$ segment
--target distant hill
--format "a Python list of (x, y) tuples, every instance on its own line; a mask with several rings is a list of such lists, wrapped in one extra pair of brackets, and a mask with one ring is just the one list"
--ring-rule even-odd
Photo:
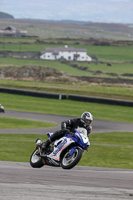
[(6, 19), (4, 18), (9, 19), (13, 19), (15, 18), (11, 15), (7, 13), (1, 12), (0, 13), (0, 18), (2, 18)]
[(62, 20), (58, 21), (54, 20), (48, 20), (30, 19), (26, 19), (6, 18), (2, 20), (0, 20), (0, 26), (1, 28), (5, 28), (5, 24), (7, 26), (12, 26), (16, 28), (16, 29), (20, 29), (20, 23), (22, 28), (28, 32), (28, 35), (33, 36), (37, 36), (43, 38), (62, 38), (81, 39), (85, 39), (87, 40), (91, 38), (98, 39), (103, 40), (101, 39), (112, 40), (122, 40), (133, 41), (133, 24), (127, 24), (107, 23), (98, 23), (81, 21), (67, 20)]

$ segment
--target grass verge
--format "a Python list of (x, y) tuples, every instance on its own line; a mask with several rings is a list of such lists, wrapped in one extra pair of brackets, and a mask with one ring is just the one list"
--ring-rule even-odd
[(29, 112), (43, 113), (48, 114), (63, 115), (67, 116), (80, 117), (82, 112), (86, 111), (90, 111), (93, 115), (95, 120), (96, 119), (109, 120), (114, 121), (127, 122), (132, 123), (133, 121), (133, 107), (120, 106), (112, 105), (107, 105), (95, 103), (82, 102), (66, 100), (60, 100), (44, 98), (33, 97), (20, 95), (15, 95), (3, 93), (0, 93), (0, 102), (5, 108), (5, 109), (22, 111)]
[(28, 129), (33, 128), (31, 129), (38, 128), (44, 128), (56, 126), (58, 125), (56, 123), (46, 122), (40, 121), (30, 120), (22, 119), (12, 118), (4, 117), (0, 117), (0, 128), (2, 129), (6, 129), (4, 128), (9, 129), (7, 128), (14, 129), (12, 128), (19, 129)]
[(99, 85), (85, 84), (87, 83), (81, 84), (77, 83), (73, 84), (69, 84), (65, 83), (66, 84), (56, 83), (49, 83), (26, 81), (11, 80), (7, 80), (1, 79), (0, 82), (1, 87), (5, 87), (12, 88), (28, 90), (38, 91), (56, 93), (69, 95), (71, 94), (88, 96), (101, 97), (118, 99), (129, 100), (133, 100), (133, 86), (126, 85), (120, 86), (115, 86), (103, 84), (104, 85)]
[[(129, 169), (133, 169), (133, 159), (132, 161), (133, 153), (133, 132), (131, 133), (123, 132), (125, 133), (119, 133), (114, 133), (91, 134), (90, 138), (91, 144), (91, 146), (88, 151), (84, 153), (82, 158), (78, 165), (87, 166), (103, 167), (118, 168)], [(43, 140), (47, 139), (46, 135), (42, 135), (36, 134), (38, 135), (26, 134), (0, 134), (0, 152), (1, 150), (0, 159), (2, 161), (8, 161), (25, 162), (29, 162), (30, 157), (35, 148), (35, 139), (39, 137)], [(98, 144), (94, 144), (94, 142), (98, 142)]]

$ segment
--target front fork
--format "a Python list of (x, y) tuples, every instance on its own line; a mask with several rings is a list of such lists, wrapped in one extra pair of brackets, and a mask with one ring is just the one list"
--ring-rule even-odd
[(78, 146), (72, 146), (72, 147), (69, 154), (70, 154), (71, 157), (72, 155), (73, 154), (75, 149), (78, 148), (80, 148), (84, 153), (84, 150)]
[(72, 147), (69, 154), (70, 154), (71, 157), (74, 152), (74, 150), (78, 147), (76, 146), (72, 146)]
[(37, 138), (36, 142), (35, 140), (36, 144), (36, 147), (38, 150), (41, 157), (41, 148), (40, 148), (42, 144), (42, 140), (39, 138)]

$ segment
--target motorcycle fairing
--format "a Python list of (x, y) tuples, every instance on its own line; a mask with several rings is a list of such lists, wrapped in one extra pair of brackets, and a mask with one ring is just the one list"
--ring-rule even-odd
[(71, 138), (71, 139), (85, 150), (89, 148), (90, 145), (89, 138), (84, 136), (81, 132), (80, 134), (78, 131), (73, 135), (65, 134), (65, 137)]
[[(55, 160), (59, 162), (60, 160), (61, 153), (62, 153), (64, 149), (66, 149), (71, 143), (75, 143), (74, 142), (71, 138), (64, 137), (60, 139), (55, 141), (54, 146), (54, 150), (51, 154), (47, 155), (48, 157)], [(58, 144), (59, 142), (59, 146)]]
[[(73, 135), (69, 134), (65, 134), (63, 138), (59, 138), (61, 139), (55, 141), (54, 144), (54, 151), (50, 154), (46, 156), (49, 157), (50, 161), (54, 164), (56, 162), (58, 166), (59, 163), (61, 154), (63, 151), (65, 149), (73, 143), (77, 144), (76, 145), (75, 147), (75, 145), (71, 147), (70, 151), (70, 155), (72, 155), (74, 151), (77, 146), (81, 146), (84, 150), (88, 149), (90, 145), (89, 138), (81, 132), (80, 133), (80, 129), (75, 129), (76, 133)], [(54, 133), (47, 133), (47, 136), (50, 137)]]

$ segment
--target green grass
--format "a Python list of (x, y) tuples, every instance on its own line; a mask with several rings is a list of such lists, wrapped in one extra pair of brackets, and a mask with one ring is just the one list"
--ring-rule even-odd
[[(40, 90), (48, 92), (62, 93), (69, 94), (74, 94), (92, 96), (97, 96), (121, 99), (127, 99), (132, 100), (133, 98), (133, 88), (130, 86), (123, 83), (123, 88), (122, 86), (118, 86), (108, 85), (110, 86), (102, 85), (94, 85), (87, 83), (81, 84), (83, 83), (71, 84), (59, 84), (43, 83), (27, 81), (26, 81), (3, 80), (5, 79), (1, 80), (0, 81), (1, 86), (6, 87), (25, 88), (27, 89)], [(127, 76), (129, 77), (121, 76), (121, 75), (125, 73), (133, 74), (133, 64), (114, 64), (113, 63), (111, 67), (109, 67), (105, 64), (100, 64), (96, 65), (92, 63), (90, 64), (84, 63), (80, 64), (83, 66), (87, 66), (89, 70), (92, 70), (92, 72), (89, 72), (74, 68), (67, 64), (61, 63), (57, 61), (53, 61), (33, 60), (24, 60), (13, 58), (0, 58), (0, 66), (7, 66), (10, 62), (10, 66), (34, 65), (38, 65), (46, 67), (53, 67), (59, 70), (64, 72), (69, 75), (80, 76), (88, 76), (107, 77), (105, 78), (110, 77), (116, 79), (121, 77), (122, 78), (132, 79), (132, 77)], [(115, 76), (107, 75), (107, 73), (115, 73), (119, 76)], [(103, 73), (99, 74), (96, 74), (96, 71), (100, 71)], [(80, 65), (79, 62), (78, 65)]]
[(4, 128), (9, 129), (7, 128), (12, 129), (28, 129), (26, 128), (30, 129), (33, 128), (31, 129), (40, 128), (44, 128), (56, 126), (58, 125), (55, 123), (48, 122), (38, 121), (33, 120), (19, 119), (15, 118), (1, 117), (0, 115), (0, 128), (2, 129), (6, 129)]
[(91, 147), (88, 152), (85, 152), (82, 159), (79, 164), (79, 165), (86, 166), (104, 167), (113, 168), (120, 168), (129, 169), (133, 169), (133, 163), (132, 159), (133, 155), (133, 145), (132, 147), (128, 146), (109, 146), (95, 145), (91, 145)]
[(133, 49), (132, 45), (130, 48), (130, 46), (126, 47), (122, 46), (124, 47), (112, 46), (88, 46), (87, 49), (89, 51), (87, 51), (89, 55), (97, 55), (100, 59), (101, 60), (108, 61), (106, 60), (115, 61), (133, 61), (132, 53)]
[[(85, 76), (104, 77), (108, 77), (117, 78), (117, 76), (123, 78), (125, 78), (125, 76), (121, 76), (125, 73), (133, 74), (133, 64), (128, 63), (124, 63), (112, 64), (112, 66), (108, 66), (105, 64), (97, 64), (91, 63), (89, 64), (85, 62), (81, 63), (74, 63), (72, 64), (76, 64), (79, 66), (83, 66), (88, 67), (89, 70), (92, 70), (90, 71), (86, 71), (72, 67), (69, 62), (67, 63), (62, 63), (58, 61), (51, 61), (41, 60), (37, 60), (31, 59), (33, 60), (27, 59), (9, 58), (0, 58), (0, 65), (1, 67), (6, 66), (18, 66), (31, 65), (48, 67), (52, 67), (64, 72), (68, 75), (77, 76)], [(116, 77), (112, 76), (106, 73), (116, 73), (117, 75)], [(102, 73), (100, 74), (96, 74), (97, 71), (101, 71)], [(127, 77), (131, 79), (133, 77)]]
[(132, 107), (108, 105), (101, 104), (95, 103), (82, 102), (67, 100), (60, 100), (44, 98), (40, 98), (27, 96), (19, 95), (15, 95), (3, 93), (0, 93), (0, 103), (6, 108), (4, 109), (23, 111), (33, 112), (50, 114), (61, 115), (69, 116), (78, 117), (85, 111), (89, 111), (94, 115), (94, 119), (100, 119), (107, 120), (124, 122), (128, 122), (132, 123), (133, 121), (133, 109)]
[(6, 43), (10, 43), (11, 44), (12, 43), (20, 45), (18, 44), (22, 43), (29, 43), (30, 44), (35, 42), (36, 40), (36, 38), (32, 38), (22, 37), (3, 37), (5, 38), (1, 37), (0, 36), (1, 48), (3, 48), (3, 44), (5, 43), (5, 45), (4, 46), (8, 44)]
[(42, 135), (36, 134), (38, 135), (26, 134), (0, 134), (0, 160), (3, 161), (8, 161), (25, 162), (29, 162), (29, 161), (31, 154), (35, 148), (35, 140), (39, 137), (43, 140), (45, 140), (47, 138), (46, 135)]
[[(53, 61), (37, 60), (32, 60), (34, 59), (30, 60), (23, 59), (9, 58), (0, 58), (0, 66), (4, 67), (3, 66), (5, 65), (6, 67), (7, 65), (10, 66), (16, 66), (33, 65), (38, 66), (51, 67), (55, 68), (63, 72), (64, 72), (69, 75), (74, 75), (81, 76), (87, 74), (84, 71), (77, 69), (74, 68), (66, 64), (61, 63), (58, 61)], [(87, 73), (89, 76), (89, 72)]]
[(120, 133), (118, 132), (114, 132), (112, 133), (100, 133), (100, 135), (96, 133), (91, 134), (90, 136), (90, 140), (91, 142), (99, 144), (99, 143), (106, 144), (112, 144), (127, 145), (133, 145), (133, 133), (131, 132), (124, 132)]
[[(65, 73), (70, 76), (85, 76), (111, 78), (116, 79), (120, 78), (127, 79), (133, 79), (133, 77), (128, 75), (124, 76), (122, 74), (133, 74), (133, 63), (122, 63), (114, 64), (110, 67), (105, 64), (99, 64), (89, 63), (91, 64), (85, 63), (74, 63), (80, 66), (84, 66), (88, 68), (87, 71), (75, 68), (70, 65), (70, 63), (61, 63), (57, 61), (31, 60), (27, 59), (9, 58), (0, 58), (0, 67), (7, 66), (14, 66), (33, 65), (37, 66), (38, 65), (45, 67), (52, 67), (57, 69)], [(94, 96), (107, 97), (112, 98), (132, 100), (133, 98), (133, 91), (132, 87), (123, 83), (123, 87), (119, 86), (116, 87), (112, 85), (107, 86), (100, 84), (103, 86), (95, 86), (88, 83), (84, 83), (80, 89), (80, 84), (71, 85), (69, 88), (62, 84), (61, 88), (56, 85), (56, 88), (49, 84), (48, 87), (42, 85), (43, 83), (38, 84), (38, 82), (34, 82), (33, 87), (31, 82), (27, 83), (21, 81), (22, 84), (14, 84), (17, 82), (10, 81), (0, 80), (1, 86), (6, 87), (25, 88), (52, 92), (56, 92), (70, 94), (74, 94)], [(122, 46), (124, 47), (112, 46), (103, 46), (73, 45), (74, 47), (79, 48), (87, 48), (89, 55), (97, 55), (100, 60), (111, 62), (109, 61), (133, 61), (132, 55), (133, 49), (132, 45), (128, 47)], [(56, 44), (33, 44), (34, 39), (19, 38), (22, 42), (27, 40), (30, 44), (21, 44), (21, 51), (40, 51), (44, 50), (48, 46), (61, 46)], [(19, 51), (20, 45), (18, 39), (13, 38), (14, 44), (5, 44), (5, 49), (3, 50)], [(5, 41), (12, 40), (9, 38), (5, 38)], [(0, 47), (2, 51), (3, 45), (1, 42)], [(113, 76), (112, 73), (116, 74), (116, 76)], [(96, 72), (100, 71), (101, 73)], [(17, 42), (15, 45), (15, 41)]]
[(0, 50), (3, 51), (1, 50), (8, 51), (43, 51), (44, 49), (44, 45), (42, 44), (36, 45), (38, 44), (18, 44), (20, 43), (16, 44), (10, 44), (6, 43), (8, 44), (4, 44), (4, 48), (2, 43), (1, 45), (0, 43)]
[(36, 82), (28, 81), (23, 81), (11, 80), (7, 80), (1, 79), (0, 82), (1, 87), (15, 88), (19, 89), (23, 89), (30, 90), (47, 92), (63, 94), (69, 95), (72, 94), (88, 96), (93, 96), (111, 98), (118, 99), (133, 100), (133, 87), (131, 86), (118, 86), (104, 85), (100, 85), (82, 84), (69, 84), (51, 83)]
[[(88, 63), (74, 63), (77, 64), (79, 66), (83, 66), (88, 67), (88, 69), (92, 70), (91, 76), (92, 75), (96, 76), (95, 74), (97, 71), (101, 71), (101, 74), (97, 75), (97, 76), (102, 77), (106, 77), (110, 76), (106, 73), (115, 73), (117, 75), (116, 78), (119, 77), (124, 78), (124, 76), (121, 76), (125, 73), (133, 74), (133, 63), (119, 63), (115, 64), (117, 63), (112, 63), (111, 66), (107, 66), (107, 64), (103, 63), (96, 64), (94, 63), (86, 64)], [(128, 77), (131, 78), (133, 77)], [(115, 78), (115, 76), (113, 77)]]
[[(133, 153), (133, 146), (127, 146), (129, 145), (133, 145), (133, 132), (131, 133), (123, 132), (125, 133), (113, 133), (91, 134), (90, 137), (91, 145), (88, 151), (84, 153), (82, 158), (78, 165), (87, 166), (103, 167), (133, 169), (133, 159), (132, 161)], [(34, 142), (39, 136), (42, 140), (46, 140), (46, 135), (42, 135), (22, 134), (0, 134), (0, 149), (1, 153), (0, 156), (0, 160), (5, 161), (27, 162), (29, 162), (30, 157), (35, 148), (35, 142)], [(96, 142), (100, 143), (98, 144), (92, 144)], [(105, 143), (107, 145), (101, 145)], [(108, 144), (112, 144), (113, 145), (108, 145)], [(114, 145), (118, 144), (118, 146)]]
[(82, 159), (79, 164), (79, 165), (86, 166), (107, 167), (112, 168), (118, 168), (133, 169), (133, 163), (132, 159), (133, 153), (133, 132), (131, 133), (125, 132), (121, 133), (113, 132), (115, 133), (111, 133), (91, 134), (90, 137), (90, 142), (92, 143), (88, 152), (85, 152)]

